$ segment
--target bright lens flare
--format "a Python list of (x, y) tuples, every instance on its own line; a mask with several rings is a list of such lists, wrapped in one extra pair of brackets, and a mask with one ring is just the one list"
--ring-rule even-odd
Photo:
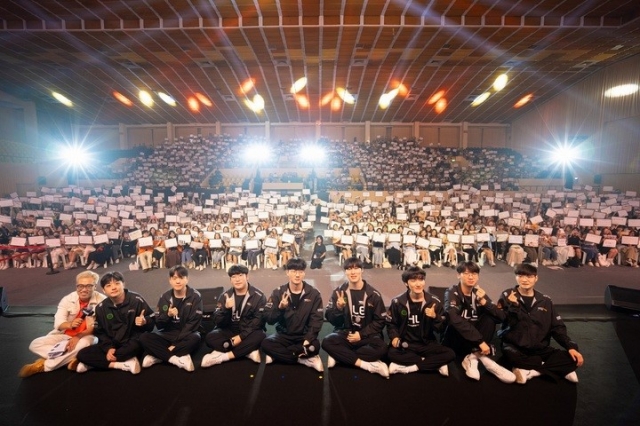
[(572, 146), (564, 145), (556, 148), (552, 153), (552, 158), (554, 162), (566, 165), (570, 164), (580, 157), (580, 152), (578, 148)]
[(133, 106), (133, 102), (128, 98), (119, 92), (117, 91), (115, 91), (112, 93), (115, 99), (116, 99), (123, 104), (129, 107)]
[(52, 92), (52, 96), (58, 101), (64, 105), (68, 107), (72, 107), (73, 105), (72, 101), (65, 96), (57, 92)]
[(478, 96), (477, 96), (471, 104), (472, 108), (473, 107), (477, 106), (484, 102), (489, 98), (490, 94), (489, 92), (486, 92), (482, 94)]
[(139, 99), (142, 103), (144, 105), (150, 108), (154, 105), (154, 101), (150, 93), (144, 90), (140, 90), (138, 95)]
[(253, 99), (253, 102), (258, 111), (259, 111), (263, 110), (265, 106), (265, 102), (264, 99), (261, 95), (257, 94), (256, 94)]
[(164, 102), (168, 105), (174, 107), (177, 105), (175, 99), (171, 96), (163, 92), (157, 92), (158, 97)]
[(494, 82), (493, 87), (495, 91), (499, 91), (505, 88), (508, 81), (508, 77), (507, 74), (502, 74), (498, 76)]
[(307, 83), (307, 77), (303, 77), (295, 81), (290, 90), (291, 94), (295, 94), (302, 90), (302, 89), (306, 87)]
[(90, 154), (86, 149), (81, 146), (77, 145), (68, 145), (60, 147), (58, 158), (70, 167), (78, 167), (87, 166), (91, 158)]

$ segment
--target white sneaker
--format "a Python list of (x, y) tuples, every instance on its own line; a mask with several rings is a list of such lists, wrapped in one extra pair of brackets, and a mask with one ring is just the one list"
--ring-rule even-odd
[(222, 352), (216, 351), (214, 349), (214, 351), (210, 353), (205, 355), (202, 360), (201, 366), (202, 368), (206, 368), (219, 364), (223, 362), (223, 355), (226, 355)]
[(479, 359), (484, 366), (486, 370), (495, 376), (504, 383), (514, 383), (516, 380), (516, 375), (512, 372), (503, 367), (487, 356), (481, 356)]
[(137, 358), (134, 357), (124, 362), (116, 362), (115, 364), (115, 368), (132, 373), (133, 374), (139, 374), (141, 370), (140, 364)]
[(265, 355), (265, 364), (271, 364), (273, 362), (273, 358), (271, 356), (267, 355)]
[(327, 359), (327, 368), (332, 368), (336, 365), (336, 361), (333, 357), (329, 355)]
[(173, 356), (169, 359), (169, 363), (170, 363), (189, 372), (191, 372), (195, 370), (194, 365), (190, 356), (188, 354), (183, 356), (177, 357), (179, 356)]
[(260, 353), (258, 349), (256, 349), (246, 356), (249, 359), (256, 363), (260, 364), (261, 360), (261, 358)]
[(438, 370), (439, 374), (440, 374), (445, 377), (448, 377), (449, 375), (448, 365), (444, 364), (446, 365), (441, 366)]
[(143, 360), (142, 365), (143, 368), (148, 368), (154, 365), (162, 362), (163, 361), (154, 356), (150, 355), (146, 355)]
[(402, 365), (393, 362), (389, 364), (389, 374), (398, 374), (396, 373), (404, 374), (408, 374), (419, 370), (416, 364), (408, 366)]
[(323, 372), (324, 368), (321, 360), (319, 356), (317, 355), (312, 357), (306, 358), (298, 358), (298, 363), (314, 369), (319, 372)]
[(565, 377), (565, 379), (573, 383), (578, 383), (579, 381), (576, 371), (572, 371), (574, 372), (568, 373)]
[(76, 368), (76, 372), (79, 373), (84, 373), (88, 371), (89, 367), (85, 364), (81, 362), (79, 362)]
[(525, 369), (513, 368), (513, 372), (516, 378), (516, 383), (520, 384), (524, 384), (529, 380), (535, 377), (540, 376), (539, 372), (535, 370), (529, 370)]
[(382, 377), (389, 378), (389, 370), (386, 364), (381, 361), (377, 361), (371, 362), (361, 361), (361, 368), (367, 371), (381, 375)]
[(480, 373), (478, 369), (478, 360), (475, 355), (469, 354), (464, 358), (462, 362), (462, 366), (465, 371), (467, 377), (476, 380), (480, 380)]

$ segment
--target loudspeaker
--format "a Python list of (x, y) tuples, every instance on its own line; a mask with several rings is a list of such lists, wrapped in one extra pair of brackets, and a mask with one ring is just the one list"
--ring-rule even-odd
[(6, 311), (8, 307), (6, 292), (4, 291), (4, 287), (0, 287), (0, 316), (4, 314)]
[(605, 288), (605, 304), (607, 308), (611, 310), (632, 311), (640, 312), (640, 290), (621, 287), (610, 285)]

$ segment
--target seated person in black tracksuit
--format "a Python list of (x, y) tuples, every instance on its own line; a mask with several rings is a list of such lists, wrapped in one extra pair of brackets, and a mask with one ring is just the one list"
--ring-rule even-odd
[(421, 267), (413, 266), (402, 273), (402, 280), (407, 288), (405, 292), (397, 296), (392, 300), (386, 321), (390, 344), (388, 356), (391, 361), (389, 368), (389, 374), (401, 373), (405, 374), (417, 371), (432, 371), (437, 370), (444, 376), (448, 376), (448, 363), (455, 359), (454, 351), (439, 344), (436, 339), (435, 332), (439, 332), (443, 326), (444, 316), (443, 306), (439, 299), (424, 290), (426, 273)]
[(354, 365), (372, 373), (376, 373), (388, 379), (389, 373), (387, 365), (380, 360), (387, 354), (387, 346), (382, 335), (382, 331), (385, 325), (386, 309), (381, 294), (362, 278), (363, 262), (357, 258), (349, 258), (344, 261), (343, 267), (347, 280), (333, 293), (325, 311), (325, 317), (334, 327), (334, 331), (323, 339), (322, 348), (329, 354), (328, 363), (329, 368), (333, 367), (337, 361), (349, 365)]
[(89, 368), (104, 369), (118, 369), (136, 374), (140, 373), (140, 364), (137, 358), (144, 351), (140, 341), (141, 334), (152, 331), (154, 327), (155, 314), (144, 299), (139, 294), (132, 292), (125, 288), (124, 278), (120, 272), (108, 272), (100, 279), (100, 283), (107, 298), (96, 306), (95, 312), (96, 320), (94, 328), (94, 334), (98, 339), (98, 343), (78, 351), (77, 358), (79, 362), (76, 369), (77, 373), (85, 373)]
[(269, 325), (276, 324), (276, 334), (270, 336), (263, 340), (261, 346), (266, 355), (266, 363), (270, 364), (273, 360), (289, 364), (299, 363), (323, 372), (323, 366), (319, 356), (320, 344), (317, 338), (323, 324), (323, 317), (322, 298), (317, 289), (304, 281), (306, 263), (303, 259), (297, 258), (288, 261), (285, 267), (289, 282), (273, 290), (265, 306), (264, 317)]
[(162, 294), (158, 302), (156, 317), (157, 333), (145, 333), (139, 338), (147, 354), (143, 360), (142, 367), (147, 368), (161, 362), (167, 362), (190, 372), (195, 370), (191, 356), (200, 346), (200, 334), (198, 330), (201, 324), (203, 308), (201, 295), (198, 291), (188, 286), (188, 269), (178, 264), (169, 270), (169, 278), (171, 289)]
[(220, 296), (214, 315), (215, 329), (206, 335), (206, 345), (215, 350), (204, 356), (202, 362), (202, 367), (205, 368), (238, 358), (246, 357), (259, 364), (261, 360), (259, 350), (263, 339), (265, 338), (263, 312), (266, 301), (264, 294), (260, 290), (249, 284), (248, 279), (249, 269), (242, 265), (234, 265), (229, 268), (228, 273), (232, 287)]
[[(575, 370), (583, 364), (583, 357), (578, 350), (578, 346), (567, 334), (566, 326), (557, 312), (550, 298), (534, 289), (538, 279), (536, 267), (530, 264), (519, 264), (515, 268), (517, 286), (503, 291), (497, 306), (504, 311), (506, 317), (499, 335), (502, 339), (503, 353), (514, 368), (517, 383), (524, 384), (528, 380), (542, 374), (557, 378), (564, 378), (577, 384), (578, 378)], [(550, 343), (551, 337), (565, 349), (551, 348)]]
[(513, 383), (516, 378), (513, 373), (496, 363), (491, 357), (494, 351), (491, 342), (494, 337), (497, 324), (501, 322), (504, 317), (503, 311), (496, 306), (486, 294), (484, 290), (478, 285), (479, 281), (480, 268), (475, 262), (461, 262), (456, 269), (458, 275), (459, 283), (446, 290), (444, 303), (447, 323), (443, 338), (443, 344), (453, 349), (458, 357), (464, 357), (461, 364), (468, 377), (476, 380), (480, 380), (480, 373), (478, 369), (478, 362), (482, 363), (486, 369), (500, 380), (506, 383)]

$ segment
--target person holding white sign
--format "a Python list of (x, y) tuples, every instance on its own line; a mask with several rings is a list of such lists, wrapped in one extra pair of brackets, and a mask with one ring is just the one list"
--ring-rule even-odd
[(94, 312), (96, 306), (105, 299), (104, 295), (95, 290), (99, 277), (96, 273), (89, 271), (83, 271), (75, 277), (75, 291), (63, 297), (58, 305), (54, 320), (54, 329), (45, 336), (37, 338), (31, 342), (29, 349), (40, 357), (36, 362), (23, 366), (19, 373), (20, 377), (24, 378), (38, 373), (49, 372), (67, 365), (70, 370), (75, 370), (78, 363), (76, 356), (80, 350), (97, 342), (97, 338), (93, 335), (93, 331), (95, 319)]
[(627, 235), (621, 234), (621, 241), (623, 245), (620, 249), (620, 251), (622, 254), (622, 265), (632, 266), (630, 267), (638, 268), (638, 232), (633, 229), (629, 231)]
[(600, 254), (598, 257), (598, 263), (602, 266), (608, 266), (613, 265), (617, 256), (619, 252), (616, 246), (617, 244), (617, 236), (613, 234), (610, 228), (603, 228), (601, 233), (602, 239), (601, 243), (597, 246)]
[(153, 249), (153, 241), (149, 231), (145, 229), (142, 233), (142, 238), (138, 239), (137, 244), (137, 248), (138, 260), (140, 264), (141, 269), (146, 273), (152, 269), (152, 265), (153, 257), (152, 259)]

